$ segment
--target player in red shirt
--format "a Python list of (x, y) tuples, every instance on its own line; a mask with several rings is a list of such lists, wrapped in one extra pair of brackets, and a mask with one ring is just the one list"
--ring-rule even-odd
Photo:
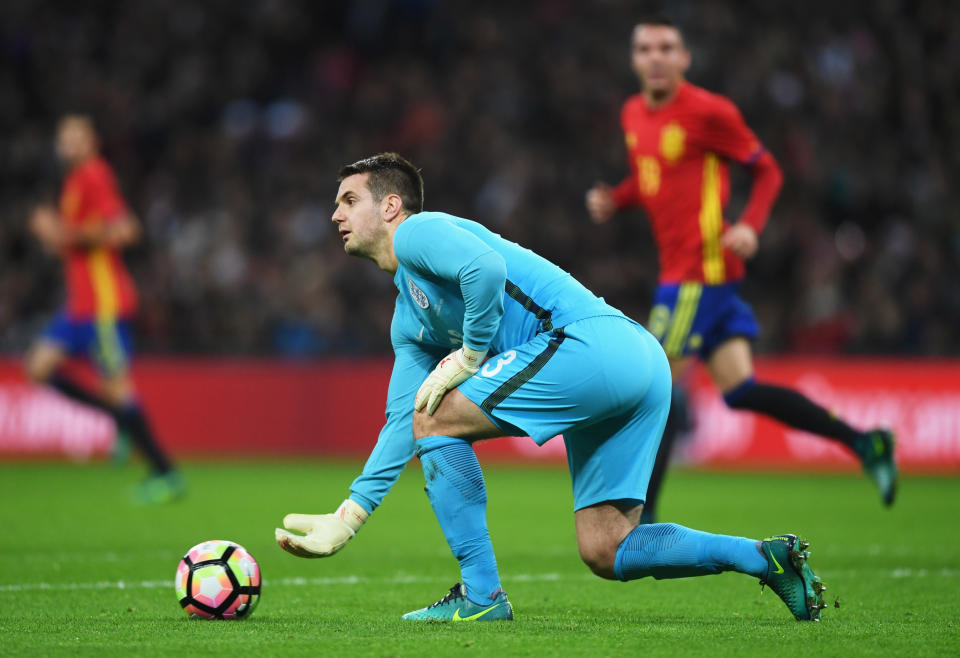
[[(131, 320), (137, 308), (136, 288), (121, 258), (121, 250), (139, 240), (140, 226), (120, 195), (112, 169), (98, 153), (98, 139), (90, 118), (72, 114), (61, 119), (57, 133), (57, 154), (69, 168), (62, 190), (59, 209), (45, 204), (34, 209), (29, 227), (45, 248), (63, 259), (67, 286), (67, 303), (28, 352), (25, 370), (34, 382), (48, 384), (71, 398), (109, 413), (115, 419), (118, 430), (141, 450), (151, 466), (151, 475), (135, 491), (136, 500), (146, 503), (161, 502), (180, 496), (185, 489), (182, 480), (157, 444), (137, 398), (128, 367), (131, 350)], [(68, 357), (87, 356), (100, 372), (99, 390), (93, 392), (68, 377), (60, 368)]]
[[(894, 502), (897, 476), (892, 432), (880, 428), (861, 433), (794, 390), (755, 381), (750, 343), (759, 330), (751, 309), (738, 295), (739, 282), (744, 277), (744, 261), (756, 253), (759, 238), (783, 179), (777, 163), (746, 124), (737, 108), (729, 99), (688, 83), (684, 77), (691, 61), (680, 31), (670, 20), (660, 17), (639, 23), (633, 31), (631, 61), (643, 91), (624, 102), (621, 117), (630, 163), (630, 174), (613, 189), (599, 182), (586, 195), (586, 205), (593, 222), (606, 223), (616, 211), (641, 206), (649, 219), (659, 252), (660, 274), (648, 328), (659, 339), (671, 363), (675, 384), (695, 355), (702, 359), (729, 407), (763, 413), (790, 426), (839, 441), (854, 452), (878, 487), (885, 505)], [(745, 167), (754, 180), (744, 213), (732, 224), (722, 215), (729, 196), (729, 162)], [(677, 418), (669, 419), (644, 510), (651, 520), (659, 484), (668, 459)]]

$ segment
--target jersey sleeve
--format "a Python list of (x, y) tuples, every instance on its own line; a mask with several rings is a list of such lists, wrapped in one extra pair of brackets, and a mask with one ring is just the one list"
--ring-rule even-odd
[(639, 206), (639, 188), (636, 174), (632, 164), (630, 174), (614, 187), (611, 190), (614, 205), (617, 210), (622, 210)]
[(420, 273), (453, 282), (459, 286), (465, 305), (463, 332), (463, 345), (481, 351), (488, 350), (503, 316), (503, 297), (506, 279), (506, 265), (503, 257), (475, 235), (440, 218), (418, 218), (411, 223), (409, 219), (398, 227), (394, 240), (395, 252), (399, 261)]
[(754, 164), (764, 152), (764, 147), (752, 130), (748, 127), (736, 105), (726, 98), (716, 97), (715, 101), (711, 103), (705, 117), (701, 136), (702, 146), (709, 151), (713, 151), (724, 157), (748, 166)]
[(631, 127), (628, 119), (629, 113), (628, 108), (630, 100), (621, 108), (621, 126), (626, 144), (628, 163), (628, 175), (610, 190), (616, 210), (622, 210), (636, 207), (640, 205), (640, 198), (638, 180), (635, 161), (631, 154)]
[(416, 391), (434, 367), (439, 356), (431, 354), (412, 341), (396, 335), (398, 320), (396, 311), (392, 329), (395, 359), (388, 390), (386, 409), (386, 422), (380, 433), (376, 444), (366, 462), (361, 474), (354, 480), (350, 488), (351, 498), (370, 513), (378, 507), (397, 481), (406, 465), (414, 454), (414, 440), (412, 426), (414, 400)]
[(776, 161), (746, 124), (738, 108), (726, 98), (718, 97), (706, 116), (704, 134), (704, 147), (748, 167), (753, 180), (749, 198), (739, 221), (751, 226), (759, 233), (764, 227), (782, 184), (782, 173)]

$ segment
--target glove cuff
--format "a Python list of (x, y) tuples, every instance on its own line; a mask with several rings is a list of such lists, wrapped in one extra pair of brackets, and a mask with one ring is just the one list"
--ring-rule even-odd
[(478, 370), (487, 354), (487, 350), (476, 350), (465, 345), (463, 345), (460, 351), (460, 355), (461, 365), (474, 371)]
[(348, 498), (339, 506), (334, 515), (342, 521), (352, 529), (355, 534), (365, 522), (369, 516), (369, 513), (353, 500)]

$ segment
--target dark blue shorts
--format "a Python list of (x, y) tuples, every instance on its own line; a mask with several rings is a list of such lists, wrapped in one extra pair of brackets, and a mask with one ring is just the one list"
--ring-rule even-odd
[(60, 344), (69, 355), (74, 357), (87, 356), (100, 372), (106, 376), (120, 375), (127, 370), (132, 352), (132, 333), (129, 320), (123, 319), (99, 320), (76, 320), (69, 318), (65, 312), (59, 311), (42, 333), (43, 339)]
[(740, 336), (752, 339), (758, 335), (758, 326), (751, 307), (738, 296), (739, 284), (707, 285), (695, 282), (659, 285), (655, 293), (648, 328), (660, 342), (669, 358), (676, 358), (697, 353), (703, 361), (721, 344), (729, 338)]

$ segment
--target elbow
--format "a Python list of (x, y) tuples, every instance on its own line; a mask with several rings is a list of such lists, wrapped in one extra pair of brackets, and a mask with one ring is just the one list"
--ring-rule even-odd
[(491, 250), (476, 259), (472, 264), (474, 271), (477, 275), (477, 282), (485, 288), (495, 289), (499, 292), (503, 290), (507, 276), (507, 272), (506, 263), (503, 257), (495, 251)]
[(782, 170), (777, 162), (771, 158), (772, 162), (771, 183), (771, 187), (777, 192), (779, 192), (783, 185), (784, 177)]
[(769, 187), (776, 193), (780, 190), (783, 184), (784, 178), (782, 170), (776, 159), (767, 150), (763, 154), (756, 164), (755, 169), (756, 175), (767, 179)]
[(127, 216), (113, 225), (106, 237), (106, 242), (116, 248), (125, 248), (138, 244), (142, 236), (142, 230), (140, 222), (134, 216)]
[(126, 222), (127, 226), (126, 236), (127, 238), (125, 247), (137, 244), (141, 241), (143, 233), (142, 225), (137, 218), (133, 216), (129, 216)]
[(491, 252), (491, 256), (495, 258), (492, 269), (493, 270), (492, 277), (498, 284), (498, 287), (502, 289), (507, 277), (507, 272), (506, 263), (503, 257), (498, 252)]

